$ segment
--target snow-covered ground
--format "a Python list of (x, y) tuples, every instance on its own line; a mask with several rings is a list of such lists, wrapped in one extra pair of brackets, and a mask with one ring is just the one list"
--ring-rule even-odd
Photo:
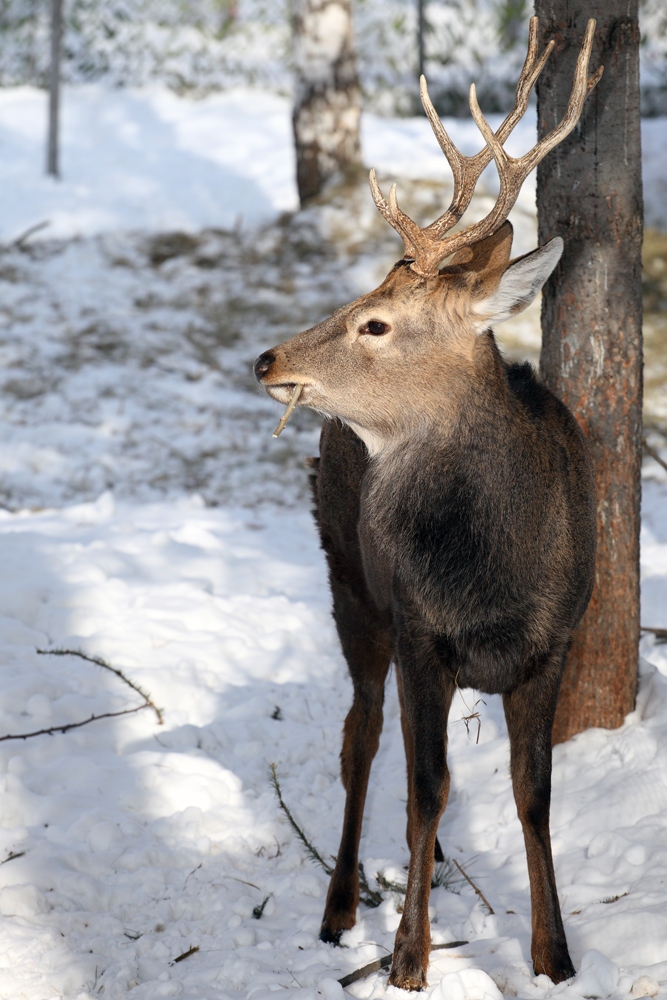
[[(57, 735), (1, 743), (3, 858), (21, 854), (0, 867), (0, 995), (4, 998), (215, 998), (268, 997), (271, 991), (290, 991), (299, 1000), (336, 996), (332, 981), (390, 951), (399, 915), (391, 892), (378, 909), (360, 908), (358, 924), (338, 950), (316, 940), (328, 878), (308, 860), (281, 813), (269, 781), (269, 764), (275, 763), (286, 801), (325, 859), (336, 851), (344, 795), (337, 777), (340, 730), (351, 691), (332, 625), (323, 563), (307, 512), (208, 508), (194, 496), (153, 504), (118, 504), (106, 493), (97, 502), (37, 513), (5, 514), (0, 521), (4, 571), (0, 583), (0, 649), (3, 663), (1, 733), (25, 733), (142, 703), (120, 680), (82, 660), (38, 655), (37, 649), (65, 647), (103, 656), (145, 688), (164, 711), (164, 726), (147, 710)], [(638, 708), (617, 732), (589, 731), (555, 752), (552, 831), (562, 907), (575, 966), (587, 955), (592, 969), (567, 987), (567, 998), (625, 996), (641, 974), (667, 985), (667, 647), (647, 646)], [(528, 873), (507, 768), (508, 747), (498, 698), (476, 706), (482, 717), (479, 744), (460, 721), (476, 698), (469, 692), (450, 715), (452, 792), (440, 833), (445, 850), (466, 867), (496, 912), (492, 917), (468, 886), (432, 891), (432, 940), (470, 942), (452, 952), (435, 952), (428, 975), (433, 986), (444, 974), (470, 968), (486, 971), (505, 995), (544, 999), (563, 991), (531, 975)], [(388, 691), (385, 730), (373, 774), (361, 851), (366, 872), (404, 880), (408, 856), (404, 838), (405, 778), (394, 682)], [(649, 483), (645, 502), (644, 587), (646, 620), (658, 621), (667, 605), (667, 486)], [(378, 973), (348, 989), (354, 997), (384, 996), (386, 977)], [(259, 920), (252, 913), (269, 896)], [(192, 946), (200, 951), (174, 964)]]
[[(141, 698), (119, 678), (88, 661), (36, 652), (65, 648), (104, 658), (145, 689), (165, 714), (162, 726), (149, 708), (53, 735), (0, 741), (0, 996), (5, 1000), (182, 997), (186, 1000), (262, 1000), (286, 990), (298, 1000), (343, 1000), (336, 979), (391, 950), (401, 900), (390, 892), (377, 910), (360, 907), (358, 924), (338, 950), (317, 941), (328, 877), (310, 862), (280, 810), (268, 774), (275, 763), (287, 803), (325, 859), (337, 851), (343, 792), (337, 775), (340, 732), (351, 691), (331, 620), (323, 560), (308, 513), (303, 457), (316, 449), (316, 421), (299, 412), (277, 443), (271, 439), (277, 408), (255, 388), (248, 369), (254, 355), (373, 284), (395, 255), (394, 237), (360, 188), (299, 216), (276, 219), (276, 212), (294, 207), (288, 109), (278, 98), (248, 91), (190, 103), (161, 91), (130, 95), (87, 88), (65, 93), (64, 179), (59, 185), (41, 178), (42, 96), (28, 90), (0, 93), (0, 174), (6, 196), (1, 229), (5, 245), (31, 225), (49, 218), (51, 228), (0, 255), (0, 496), (6, 508), (0, 515), (0, 737), (27, 733), (141, 705)], [(591, 731), (556, 749), (552, 825), (560, 898), (578, 979), (561, 988), (531, 974), (528, 873), (507, 770), (507, 742), (498, 699), (480, 705), (480, 739), (460, 721), (478, 696), (471, 692), (453, 706), (450, 728), (453, 793), (439, 833), (443, 848), (466, 868), (496, 912), (491, 916), (468, 885), (432, 891), (433, 942), (465, 940), (463, 948), (434, 952), (428, 978), (436, 1000), (482, 1000), (482, 992), (535, 1000), (625, 997), (642, 975), (634, 993), (667, 989), (667, 649), (646, 638), (638, 708), (616, 732)], [(405, 878), (405, 778), (394, 680), (387, 695), (385, 730), (372, 778), (361, 852), (368, 877)], [(400, 174), (407, 207), (427, 217), (443, 194), (437, 184), (411, 184), (409, 177), (442, 177), (442, 161), (423, 121), (368, 120), (365, 155), (386, 174)], [(642, 563), (644, 624), (667, 625), (667, 475), (653, 462), (646, 467)], [(647, 175), (664, 182), (664, 123), (648, 141)], [(535, 232), (528, 191), (515, 214), (518, 249), (529, 249)], [(347, 990), (359, 998), (397, 995), (377, 973)], [(532, 346), (530, 322), (514, 327), (515, 347)], [(460, 122), (457, 142), (473, 142)], [(489, 198), (482, 193), (473, 210), (484, 211)]]
[[(0, 225), (0, 241), (9, 242), (37, 223), (50, 222), (43, 236), (59, 238), (127, 229), (196, 231), (205, 227), (232, 227), (240, 221), (256, 222), (297, 207), (289, 99), (254, 89), (236, 89), (196, 100), (182, 98), (163, 87), (140, 90), (110, 90), (98, 84), (63, 89), (61, 182), (44, 176), (47, 97), (43, 91), (28, 87), (0, 90), (0, 184), (6, 193)], [(441, 180), (449, 173), (426, 118), (394, 119), (366, 115), (363, 120), (363, 150), (366, 163), (387, 174)], [(667, 229), (667, 118), (652, 118), (642, 121), (645, 195), (648, 225)], [(451, 136), (465, 154), (475, 153), (482, 144), (472, 119), (444, 119)], [(535, 111), (531, 107), (506, 146), (514, 156), (535, 142)], [(526, 182), (520, 203), (531, 207), (534, 200), (534, 180)], [(492, 166), (486, 176), (493, 187)]]

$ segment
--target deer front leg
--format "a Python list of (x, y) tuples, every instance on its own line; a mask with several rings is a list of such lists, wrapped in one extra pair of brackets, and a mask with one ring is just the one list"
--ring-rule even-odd
[[(397, 685), (399, 698), (401, 718), (401, 724), (406, 760), (407, 782), (407, 814), (406, 837), (408, 849), (412, 851), (412, 834), (413, 824), (412, 811), (413, 795), (412, 791), (413, 787), (414, 753), (413, 741), (411, 729), (407, 718), (401, 680), (400, 671), (397, 671)], [(436, 836), (434, 848), (434, 859), (436, 863), (444, 862), (444, 855), (439, 841)]]
[(391, 650), (386, 635), (376, 623), (370, 606), (349, 594), (345, 594), (331, 583), (334, 594), (334, 612), (343, 650), (347, 660), (354, 688), (354, 700), (344, 725), (341, 759), (341, 779), (347, 794), (341, 840), (334, 871), (331, 877), (320, 934), (322, 941), (338, 944), (344, 931), (354, 926), (359, 898), (358, 852), (364, 808), (371, 765), (378, 748), (383, 721), (384, 684), (391, 658)]
[(535, 675), (503, 698), (510, 743), (511, 773), (516, 804), (524, 835), (530, 883), (532, 918), (532, 937), (531, 952), (535, 974), (547, 974), (556, 984), (576, 974), (568, 950), (559, 904), (552, 857), (549, 824), (552, 759), (552, 727), (566, 650), (560, 649), (551, 654)]
[(446, 805), (449, 788), (449, 773), (446, 760), (447, 734), (447, 721), (455, 684), (428, 641), (421, 636), (415, 644), (403, 635), (399, 641), (399, 662), (405, 718), (412, 737), (413, 761), (409, 815), (411, 819), (411, 854), (407, 891), (402, 918), (396, 936), (389, 984), (408, 990), (419, 990), (425, 987), (430, 948), (430, 930), (428, 910), (438, 823)]

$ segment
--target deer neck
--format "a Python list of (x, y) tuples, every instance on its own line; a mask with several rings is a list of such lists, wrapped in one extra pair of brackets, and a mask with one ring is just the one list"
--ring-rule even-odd
[(431, 452), (447, 447), (461, 437), (464, 425), (469, 426), (479, 408), (501, 408), (507, 404), (508, 391), (503, 369), (503, 362), (491, 330), (472, 340), (463, 350), (450, 351), (433, 362), (424, 381), (423, 390), (396, 414), (395, 418), (380, 426), (365, 427), (353, 421), (348, 421), (349, 425), (362, 440), (376, 465), (391, 464), (397, 454), (409, 455), (411, 451), (423, 453), (425, 449)]

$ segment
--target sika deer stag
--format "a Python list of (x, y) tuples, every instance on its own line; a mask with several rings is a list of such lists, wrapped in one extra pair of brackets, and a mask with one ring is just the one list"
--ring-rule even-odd
[[(529, 95), (554, 43), (537, 59), (537, 18), (532, 18), (527, 59), (518, 84), (515, 107), (495, 134), (482, 116), (472, 86), (469, 107), (487, 145), (475, 157), (462, 156), (452, 144), (431, 103), (422, 77), (422, 103), (454, 175), (454, 201), (441, 217), (423, 230), (399, 209), (393, 186), (386, 202), (371, 171), (371, 190), (377, 207), (404, 240), (405, 254), (377, 289), (336, 312), (332, 317), (258, 357), (255, 375), (273, 398), (286, 403), (301, 386), (299, 402), (326, 415), (313, 480), (315, 515), (328, 562), (335, 620), (354, 686), (354, 700), (343, 729), (342, 780), (347, 793), (341, 843), (329, 889), (320, 938), (335, 943), (355, 922), (359, 894), (358, 849), (369, 772), (381, 732), (384, 683), (391, 660), (396, 663), (408, 776), (407, 838), (410, 862), (406, 901), (395, 943), (390, 984), (417, 991), (425, 985), (430, 943), (428, 903), (434, 857), (442, 857), (436, 835), (450, 786), (446, 757), (448, 711), (457, 685), (502, 695), (510, 742), (512, 782), (527, 851), (532, 907), (532, 958), (535, 971), (559, 982), (574, 974), (560, 913), (549, 838), (552, 724), (569, 640), (587, 605), (593, 583), (596, 524), (593, 474), (584, 438), (572, 414), (536, 377), (530, 365), (505, 363), (490, 328), (528, 306), (559, 260), (564, 245), (559, 238), (511, 262), (512, 227), (506, 219), (530, 170), (576, 126), (586, 97), (603, 72), (587, 77), (595, 23), (589, 22), (563, 122), (523, 157), (512, 159), (502, 146), (526, 109)], [(484, 220), (446, 236), (468, 207), (479, 175), (493, 157), (500, 177), (500, 195)]]

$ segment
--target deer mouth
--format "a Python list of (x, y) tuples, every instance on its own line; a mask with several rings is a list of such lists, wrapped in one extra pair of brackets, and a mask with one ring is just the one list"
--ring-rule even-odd
[(306, 393), (308, 392), (309, 386), (303, 383), (289, 382), (269, 385), (262, 384), (269, 395), (277, 401), (284, 404), (288, 404), (293, 394), (297, 384), (301, 384), (302, 386), (299, 402), (304, 401)]

